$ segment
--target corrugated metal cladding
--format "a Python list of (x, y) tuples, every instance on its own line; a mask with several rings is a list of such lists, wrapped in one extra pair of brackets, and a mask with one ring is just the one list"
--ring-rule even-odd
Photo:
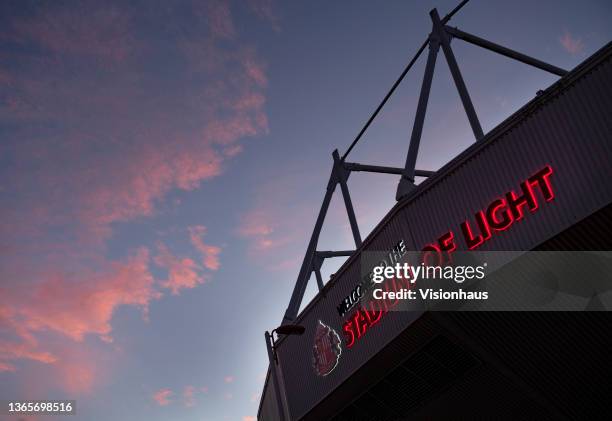
[[(417, 188), (411, 195), (395, 206), (364, 242), (360, 251), (388, 251), (402, 238), (411, 250), (418, 250), (451, 229), (459, 236), (459, 224), (510, 190), (520, 192), (520, 183), (546, 165), (550, 165), (554, 171), (551, 179), (556, 199), (546, 204), (539, 195), (540, 209), (512, 225), (511, 229), (493, 236), (480, 250), (530, 250), (612, 202), (612, 184), (609, 180), (612, 171), (612, 62), (612, 45), (608, 44), (579, 66), (489, 133), (483, 141), (470, 147)], [(281, 341), (278, 352), (286, 387), (286, 394), (292, 419), (300, 419), (418, 318), (421, 314), (389, 313), (350, 349), (343, 347), (338, 366), (328, 376), (318, 376), (312, 366), (313, 340), (318, 319), (332, 327), (341, 335), (344, 320), (335, 309), (360, 280), (360, 261), (358, 252), (345, 263), (336, 276), (300, 315), (298, 323), (306, 327), (306, 333), (300, 337), (292, 336)], [(459, 238), (457, 244), (459, 249), (466, 249)], [(260, 419), (275, 419), (266, 417), (262, 410)]]
[(271, 378), (270, 368), (269, 367), (267, 374), (262, 397), (260, 401), (260, 407), (258, 413), (258, 419), (263, 420), (274, 420), (281, 419), (278, 404), (275, 397), (275, 391), (274, 384)]

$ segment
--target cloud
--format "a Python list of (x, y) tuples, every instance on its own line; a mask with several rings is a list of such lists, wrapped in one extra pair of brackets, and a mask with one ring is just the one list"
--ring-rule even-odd
[(16, 371), (16, 370), (15, 366), (5, 362), (0, 362), (0, 372), (12, 372)]
[(109, 262), (103, 272), (92, 272), (83, 274), (81, 279), (62, 278), (56, 277), (42, 283), (34, 290), (33, 301), (37, 306), (23, 307), (17, 311), (26, 319), (25, 325), (33, 330), (48, 329), (62, 334), (76, 341), (81, 341), (85, 334), (96, 334), (105, 338), (112, 332), (110, 323), (114, 310), (121, 305), (132, 305), (140, 307), (146, 315), (150, 301), (161, 297), (154, 287), (154, 280), (148, 269), (149, 254), (147, 249), (141, 248), (125, 262)]
[(242, 421), (256, 421), (256, 417), (254, 416), (243, 416), (242, 419)]
[[(139, 307), (145, 319), (151, 302), (162, 297), (161, 288), (176, 294), (205, 282), (203, 269), (218, 270), (220, 249), (203, 241), (204, 229), (196, 227), (189, 236), (203, 259), (175, 256), (165, 244), (144, 243), (135, 237), (124, 249), (108, 242), (130, 223), (161, 214), (168, 194), (176, 190), (191, 191), (222, 175), (229, 159), (242, 152), (245, 140), (269, 132), (265, 108), (266, 68), (253, 47), (243, 44), (234, 29), (228, 4), (217, 3), (215, 35), (204, 24), (209, 15), (193, 15), (203, 23), (187, 33), (172, 27), (185, 10), (172, 4), (159, 13), (149, 11), (146, 18), (124, 3), (109, 7), (90, 2), (74, 6), (51, 2), (5, 18), (7, 23), (0, 30), (0, 38), (9, 45), (0, 62), (0, 125), (7, 128), (0, 150), (3, 158), (0, 217), (0, 372), (31, 371), (30, 384), (51, 371), (64, 380), (56, 385), (70, 391), (92, 390), (103, 371), (87, 360), (89, 342), (97, 349), (114, 349), (112, 319), (120, 306)], [(154, 21), (165, 35), (164, 44), (151, 39), (148, 27)], [(151, 263), (168, 271), (164, 279), (154, 279)], [(169, 76), (163, 63), (171, 62), (173, 74)], [(77, 363), (70, 355), (83, 351)]]
[(194, 407), (196, 402), (195, 399), (196, 388), (193, 386), (186, 386), (184, 389), (183, 393), (183, 397), (184, 405), (187, 407)]
[(160, 285), (164, 288), (170, 289), (173, 295), (178, 295), (181, 289), (191, 289), (205, 282), (204, 276), (201, 272), (201, 268), (195, 261), (190, 258), (181, 258), (174, 256), (164, 244), (158, 243), (158, 254), (154, 260), (157, 265), (167, 270), (168, 275), (167, 279), (160, 281)]
[(272, 0), (248, 0), (248, 4), (252, 12), (259, 18), (266, 22), (278, 33), (281, 29), (280, 24), (280, 20), (277, 15), (274, 9)]
[[(265, 70), (261, 64), (249, 57), (245, 57), (242, 63), (247, 74), (258, 86), (262, 87), (266, 87), (268, 82)], [(249, 102), (243, 101), (240, 108), (247, 109), (251, 106), (261, 106), (265, 102), (265, 98), (261, 94), (256, 94), (251, 96)]]
[(203, 238), (206, 232), (206, 227), (202, 226), (194, 226), (189, 228), (190, 238), (193, 245), (203, 256), (203, 265), (208, 269), (213, 270), (218, 270), (220, 266), (219, 255), (221, 251), (220, 247), (207, 244), (204, 243)]
[[(75, 342), (82, 342), (86, 334), (96, 335), (102, 340), (111, 341), (112, 326), (111, 322), (114, 311), (121, 305), (130, 305), (140, 307), (146, 317), (150, 301), (161, 297), (154, 287), (154, 280), (148, 269), (148, 250), (141, 248), (125, 261), (112, 261), (105, 264), (104, 269), (98, 272), (90, 271), (75, 274), (57, 271), (46, 280), (32, 285), (13, 285), (1, 291), (0, 298), (1, 327), (6, 334), (14, 336), (14, 340), (4, 340), (0, 342), (0, 365), (7, 367), (14, 367), (10, 361), (19, 360), (28, 360), (46, 364), (62, 363), (62, 357), (43, 349), (35, 335), (47, 332), (54, 333)], [(89, 384), (85, 371), (66, 365), (65, 369), (75, 374), (72, 378), (82, 378), (82, 385)]]
[(314, 221), (316, 209), (310, 200), (301, 194), (307, 190), (313, 176), (301, 173), (293, 176), (271, 179), (261, 184), (256, 193), (255, 200), (250, 209), (242, 214), (236, 228), (236, 234), (247, 240), (249, 257), (269, 270), (275, 271), (291, 269), (298, 267), (303, 251), (304, 244), (309, 234), (302, 224), (295, 221)]
[(168, 389), (161, 389), (153, 394), (152, 399), (160, 406), (166, 406), (170, 404), (171, 402), (170, 398), (173, 394), (172, 390)]
[[(1, 81), (7, 81), (6, 102), (0, 102), (0, 121), (19, 129), (10, 137), (14, 143), (5, 149), (20, 166), (8, 165), (5, 175), (15, 182), (15, 191), (34, 191), (39, 194), (21, 198), (3, 210), (8, 231), (14, 230), (16, 219), (21, 220), (17, 228), (39, 234), (41, 230), (64, 223), (68, 229), (102, 240), (110, 236), (112, 224), (154, 214), (157, 205), (171, 189), (194, 190), (201, 182), (221, 175), (225, 161), (244, 150), (238, 140), (267, 133), (264, 89), (267, 82), (264, 67), (253, 49), (236, 45), (230, 48), (220, 48), (214, 40), (201, 34), (175, 39), (178, 49), (169, 41), (169, 50), (140, 48), (133, 54), (122, 55), (116, 72), (108, 72), (105, 67), (85, 65), (80, 56), (100, 50), (103, 58), (120, 45), (114, 38), (135, 38), (125, 13), (98, 8), (76, 10), (56, 6), (15, 26), (23, 29), (7, 36), (28, 43), (29, 51), (36, 51), (37, 46), (53, 45), (39, 54), (22, 54), (18, 56), (21, 69), (3, 67)], [(87, 46), (89, 33), (104, 33), (107, 21), (127, 21), (109, 37), (101, 36), (99, 48), (73, 46), (53, 39), (80, 40)], [(146, 61), (166, 60), (167, 54), (174, 54), (178, 74), (171, 82)], [(48, 22), (80, 21), (73, 15), (83, 15), (82, 24), (52, 25)], [(65, 34), (47, 37), (48, 31), (69, 31)], [(47, 50), (62, 52), (61, 56), (46, 54)], [(41, 123), (52, 128), (40, 132)]]
[(58, 383), (69, 393), (70, 393), (74, 396), (91, 393), (96, 378), (100, 375), (98, 366), (95, 361), (89, 360), (82, 360), (80, 361), (61, 361), (57, 368), (57, 370), (60, 374)]
[[(290, 169), (275, 168), (276, 173), (286, 174), (282, 177), (274, 177), (260, 183), (254, 194), (255, 198), (249, 209), (241, 214), (235, 233), (246, 240), (248, 248), (248, 256), (258, 265), (272, 272), (286, 272), (294, 274), (298, 271), (302, 260), (323, 199), (321, 191), (327, 180), (325, 176), (326, 171), (315, 168), (306, 168), (302, 170), (294, 166)], [(335, 191), (326, 216), (318, 243), (318, 250), (350, 250), (354, 245), (346, 210), (339, 186)], [(359, 190), (352, 189), (351, 194), (363, 239), (367, 234), (363, 225), (364, 219), (371, 220), (369, 209), (374, 205), (357, 199)], [(324, 265), (323, 275), (326, 276), (326, 270), (331, 268), (341, 260), (336, 259)], [(373, 190), (366, 187), (365, 191), (371, 196)], [(382, 213), (378, 212), (378, 219)]]
[(575, 55), (581, 53), (584, 49), (584, 45), (581, 39), (573, 36), (569, 31), (565, 31), (563, 35), (558, 39), (563, 48), (570, 54)]
[(287, 230), (288, 224), (284, 224), (279, 217), (280, 209), (267, 208), (263, 204), (262, 207), (254, 209), (243, 215), (238, 231), (241, 236), (253, 239), (252, 240), (250, 252), (255, 256), (264, 254), (268, 252), (285, 246), (293, 242), (294, 237), (291, 230)]
[(57, 361), (57, 357), (50, 353), (36, 350), (36, 346), (37, 345), (25, 342), (20, 343), (8, 341), (0, 341), (0, 358), (5, 361), (0, 361), (0, 371), (14, 371), (17, 369), (12, 365), (6, 361), (11, 360), (26, 359), (48, 364), (53, 363)]
[(124, 61), (136, 45), (129, 28), (130, 23), (128, 16), (117, 9), (112, 7), (94, 9), (89, 13), (83, 13), (77, 8), (53, 9), (47, 11), (51, 14), (48, 19), (42, 19), (38, 16), (14, 21), (12, 26), (13, 34), (17, 41), (23, 43), (34, 42), (51, 52), (58, 54), (73, 55), (96, 58), (108, 63)]
[(214, 0), (206, 2), (204, 13), (206, 16), (211, 34), (216, 37), (232, 39), (236, 36), (236, 31), (231, 14), (229, 6), (229, 2), (222, 0)]
[(224, 382), (227, 383), (233, 383), (235, 379), (235, 377), (233, 376), (227, 376), (224, 378)]

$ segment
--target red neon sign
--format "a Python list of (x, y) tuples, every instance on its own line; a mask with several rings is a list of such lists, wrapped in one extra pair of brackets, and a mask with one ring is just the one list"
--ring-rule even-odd
[[(474, 214), (474, 221), (466, 220), (460, 224), (461, 236), (465, 245), (468, 250), (473, 250), (481, 246), (496, 233), (506, 231), (515, 223), (524, 218), (526, 209), (533, 213), (539, 209), (539, 199), (535, 189), (538, 189), (545, 202), (551, 202), (555, 196), (550, 180), (554, 170), (548, 165), (524, 181), (520, 185), (521, 192), (518, 194), (512, 190), (508, 191), (503, 197), (494, 199), (485, 210), (480, 210)], [(352, 347), (370, 329), (378, 324), (383, 317), (400, 300), (378, 300), (369, 302), (369, 308), (359, 307), (344, 323), (342, 328), (348, 348)], [(456, 237), (453, 231), (449, 230), (438, 238), (436, 243), (427, 245), (421, 250), (427, 252), (434, 252), (440, 260), (443, 251), (448, 255), (457, 249)], [(384, 288), (388, 291), (399, 291), (403, 288), (410, 288), (411, 284), (402, 279), (392, 279), (385, 282)], [(429, 253), (425, 253), (423, 257), (426, 260)]]
[[(460, 229), (464, 243), (468, 250), (474, 250), (492, 238), (493, 233), (506, 231), (516, 222), (524, 218), (526, 207), (532, 214), (539, 209), (538, 196), (535, 189), (539, 189), (542, 198), (547, 202), (552, 201), (555, 196), (549, 179), (554, 170), (548, 165), (520, 184), (521, 193), (517, 194), (512, 189), (502, 197), (493, 200), (485, 210), (480, 210), (474, 214), (474, 221), (466, 220), (460, 224)], [(452, 230), (439, 237), (436, 243), (425, 246), (422, 251), (451, 252), (456, 249), (455, 236)]]
[[(399, 302), (399, 299), (384, 299), (369, 302), (367, 307), (360, 306), (343, 325), (342, 329), (344, 334), (347, 348), (351, 348), (355, 344), (356, 340), (361, 339), (368, 330), (378, 324), (383, 317)], [(403, 288), (412, 288), (409, 279), (389, 279), (384, 284), (384, 291), (399, 291)]]

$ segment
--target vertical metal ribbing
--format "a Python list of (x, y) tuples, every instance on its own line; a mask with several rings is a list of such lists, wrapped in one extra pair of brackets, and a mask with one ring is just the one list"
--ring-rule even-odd
[(278, 376), (278, 372), (276, 351), (273, 348), (273, 336), (267, 330), (265, 333), (265, 338), (271, 374), (275, 391), (275, 398), (277, 402), (278, 414), (282, 421), (286, 420), (286, 415), (284, 402), (281, 394)]

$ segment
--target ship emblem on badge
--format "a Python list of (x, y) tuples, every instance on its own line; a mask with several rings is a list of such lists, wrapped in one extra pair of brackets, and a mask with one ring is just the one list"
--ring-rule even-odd
[(329, 326), (319, 320), (315, 334), (313, 350), (313, 366), (318, 376), (326, 376), (337, 366), (341, 353), (341, 339), (337, 332)]

